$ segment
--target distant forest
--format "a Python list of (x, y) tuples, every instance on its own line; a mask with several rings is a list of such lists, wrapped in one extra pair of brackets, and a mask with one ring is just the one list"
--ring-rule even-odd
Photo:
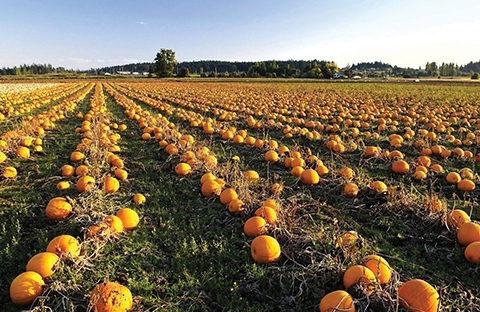
[[(371, 62), (362, 62), (339, 69), (335, 63), (330, 61), (308, 60), (294, 60), (280, 61), (274, 60), (255, 62), (245, 62), (209, 60), (179, 62), (175, 68), (174, 72), (178, 77), (194, 75), (204, 77), (263, 77), (274, 78), (278, 77), (331, 78), (336, 72), (338, 77), (352, 77), (356, 75), (363, 77), (375, 77), (379, 78), (391, 76), (410, 78), (415, 77), (466, 76), (477, 77), (480, 72), (480, 61), (474, 62), (472, 61), (465, 65), (459, 66), (453, 63), (445, 63), (427, 62), (424, 69), (403, 68), (379, 61)], [(152, 75), (154, 68), (154, 62), (142, 62), (129, 64), (90, 69), (81, 71), (59, 67), (55, 67), (50, 64), (26, 64), (11, 68), (4, 67), (0, 69), (0, 75), (14, 75), (19, 76), (42, 75), (74, 74), (93, 75)]]

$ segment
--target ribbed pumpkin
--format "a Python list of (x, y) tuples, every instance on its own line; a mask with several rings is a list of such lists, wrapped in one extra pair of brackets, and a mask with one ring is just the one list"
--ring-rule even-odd
[(51, 219), (61, 221), (59, 220), (64, 220), (70, 215), (72, 211), (72, 207), (68, 200), (66, 198), (62, 197), (57, 197), (50, 200), (46, 207), (46, 213), (47, 217)]
[(68, 235), (61, 235), (52, 239), (47, 246), (46, 251), (54, 253), (61, 257), (68, 256), (72, 257), (76, 257), (80, 255), (80, 244), (76, 238), (72, 236)]
[(77, 162), (81, 161), (85, 159), (85, 155), (81, 152), (77, 151), (73, 151), (70, 156), (70, 160), (73, 162)]
[(28, 147), (23, 146), (19, 146), (16, 151), (16, 155), (22, 158), (26, 159), (30, 157), (30, 151)]
[(240, 212), (244, 210), (245, 208), (243, 207), (244, 203), (243, 201), (237, 198), (237, 199), (232, 200), (228, 205), (228, 209), (230, 213)]
[(264, 234), (267, 232), (267, 223), (265, 219), (263, 217), (259, 216), (253, 216), (246, 220), (244, 224), (244, 232), (247, 236), (252, 237), (253, 237)]
[(402, 159), (395, 161), (392, 165), (392, 170), (396, 173), (400, 174), (404, 174), (408, 173), (410, 168), (408, 163)]
[(457, 230), (459, 228), (465, 223), (469, 222), (471, 221), (469, 215), (464, 211), (460, 209), (453, 209), (446, 217), (446, 223), (449, 229)]
[(463, 246), (467, 246), (471, 243), (476, 241), (480, 241), (480, 225), (476, 223), (472, 222), (467, 222), (460, 226), (458, 230), (457, 235), (457, 239), (459, 243)]
[(138, 193), (133, 196), (133, 201), (138, 204), (140, 205), (145, 203), (146, 201), (146, 199), (144, 195), (139, 193)]
[(251, 255), (255, 262), (260, 263), (268, 263), (277, 261), (280, 257), (281, 253), (281, 249), (279, 244), (277, 240), (271, 236), (265, 235), (260, 235), (253, 240), (251, 244)]
[(42, 278), (52, 276), (55, 270), (55, 266), (59, 260), (59, 256), (52, 252), (41, 252), (32, 257), (28, 262), (26, 266), (26, 271), (32, 271), (36, 272), (40, 274)]
[(472, 263), (476, 263), (476, 264), (480, 263), (480, 241), (476, 241), (471, 243), (465, 248), (464, 255), (467, 260), (468, 261)]
[(414, 279), (406, 282), (398, 289), (398, 294), (399, 305), (411, 311), (437, 312), (439, 304), (439, 295), (437, 291), (428, 283), (423, 280), (419, 279)]
[(133, 302), (132, 294), (128, 288), (120, 284), (115, 282), (105, 281), (95, 286), (91, 293), (90, 298), (90, 307), (93, 312), (124, 312), (129, 310), (132, 308)]
[(362, 264), (370, 269), (374, 274), (380, 283), (381, 284), (385, 284), (389, 282), (391, 277), (392, 271), (390, 266), (386, 260), (382, 257), (377, 255), (367, 255), (361, 260)]
[(353, 299), (350, 294), (345, 291), (341, 290), (337, 290), (332, 292), (331, 292), (324, 296), (320, 302), (319, 308), (321, 312), (355, 312), (355, 308), (353, 303)]
[(119, 190), (120, 185), (119, 181), (115, 178), (110, 176), (106, 176), (103, 181), (104, 185), (103, 185), (105, 193), (113, 193)]
[(307, 185), (315, 185), (319, 183), (320, 179), (318, 172), (313, 169), (305, 169), (301, 174), (300, 178), (303, 183)]
[(83, 192), (92, 190), (95, 186), (95, 180), (92, 176), (84, 175), (78, 180), (76, 185), (77, 189), (79, 192)]
[(221, 195), (220, 194), (222, 190), (222, 189), (220, 185), (217, 181), (212, 180), (208, 180), (202, 185), (201, 190), (202, 194), (205, 196)]
[(371, 292), (371, 284), (375, 283), (376, 277), (374, 273), (367, 267), (363, 265), (353, 265), (346, 270), (343, 276), (343, 284), (346, 289), (356, 284), (360, 284), (365, 287)]
[(39, 296), (43, 293), (43, 288), (44, 282), (41, 275), (39, 273), (31, 271), (27, 271), (18, 275), (12, 282), (10, 286), (10, 296), (13, 303), (19, 305), (26, 305), (31, 303)]
[(268, 224), (273, 225), (276, 223), (277, 219), (277, 215), (276, 210), (268, 206), (262, 206), (255, 211), (255, 215), (258, 216), (262, 217), (266, 220)]
[(463, 179), (457, 184), (457, 188), (461, 191), (470, 192), (468, 191), (473, 191), (475, 188), (475, 183), (472, 181), (468, 179)]
[(113, 233), (118, 233), (122, 232), (124, 228), (123, 223), (121, 219), (115, 215), (109, 215), (104, 218), (103, 221), (104, 222), (109, 225)]
[(175, 171), (178, 175), (182, 175), (184, 176), (189, 174), (193, 171), (192, 170), (191, 166), (187, 163), (180, 163), (175, 166)]
[(238, 195), (236, 191), (232, 188), (228, 188), (224, 190), (223, 190), (220, 195), (220, 202), (225, 205), (227, 205), (233, 200), (237, 199), (238, 197)]
[(122, 208), (117, 211), (116, 216), (121, 219), (123, 226), (126, 230), (131, 230), (134, 228), (138, 225), (140, 219), (137, 213), (137, 212), (132, 209), (128, 208)]

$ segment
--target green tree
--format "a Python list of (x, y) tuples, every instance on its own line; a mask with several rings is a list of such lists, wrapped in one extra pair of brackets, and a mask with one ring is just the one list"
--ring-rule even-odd
[(186, 67), (182, 67), (181, 71), (180, 72), (177, 76), (180, 77), (190, 77), (190, 70)]
[(178, 63), (175, 58), (175, 52), (170, 49), (162, 49), (157, 54), (154, 60), (155, 68), (155, 72), (157, 76), (162, 78), (169, 77), (173, 77), (173, 72), (175, 67)]
[(324, 63), (320, 66), (323, 76), (323, 77), (328, 79), (332, 77), (333, 77), (334, 74), (339, 72), (339, 69), (336, 63), (332, 62), (324, 62), (326, 63), (321, 62)]

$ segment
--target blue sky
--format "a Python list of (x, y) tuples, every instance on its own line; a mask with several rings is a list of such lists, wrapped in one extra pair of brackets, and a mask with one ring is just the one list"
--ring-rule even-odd
[(1, 5), (0, 32), (0, 67), (11, 67), (23, 64), (46, 63), (73, 69), (85, 69), (139, 62), (151, 62), (162, 47), (174, 50), (178, 61), (212, 60), (245, 61), (316, 59), (334, 61), (341, 67), (354, 63), (380, 61), (403, 67), (424, 67), (427, 61), (452, 62), (462, 65), (480, 59), (479, 20), (480, 0), (399, 0), (395, 1), (377, 0), (305, 0), (291, 1), (243, 0), (239, 1), (189, 0), (81, 0), (3, 0)]

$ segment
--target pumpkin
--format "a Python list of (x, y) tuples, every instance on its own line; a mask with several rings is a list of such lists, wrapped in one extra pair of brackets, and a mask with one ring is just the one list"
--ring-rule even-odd
[(354, 171), (351, 168), (347, 167), (343, 167), (345, 168), (341, 168), (338, 172), (341, 176), (347, 179), (352, 179), (354, 175)]
[(255, 262), (260, 263), (268, 263), (277, 261), (280, 257), (281, 253), (281, 249), (279, 244), (277, 240), (271, 236), (265, 235), (260, 235), (253, 240), (251, 244), (251, 255)]
[(70, 156), (70, 160), (73, 162), (77, 162), (81, 161), (85, 159), (85, 155), (81, 152), (77, 151), (73, 151)]
[(374, 273), (367, 267), (363, 265), (353, 265), (346, 270), (343, 276), (343, 286), (347, 289), (356, 284), (360, 284), (363, 286), (367, 287), (369, 294), (371, 291), (371, 284), (375, 283), (376, 277)]
[(246, 220), (244, 224), (244, 232), (247, 236), (252, 237), (254, 237), (260, 235), (265, 234), (267, 230), (267, 223), (265, 219), (263, 217), (259, 216), (253, 216)]
[(216, 181), (212, 180), (208, 180), (202, 185), (201, 190), (202, 194), (209, 197), (215, 195), (220, 195), (222, 189), (220, 184)]
[(466, 179), (473, 180), (474, 178), (474, 172), (469, 168), (464, 168), (460, 170), (459, 173), (462, 179)]
[(331, 292), (324, 296), (320, 302), (319, 306), (320, 312), (355, 312), (355, 308), (353, 303), (353, 299), (351, 295), (345, 291), (341, 290), (337, 290), (332, 292)]
[(276, 194), (280, 194), (283, 190), (283, 186), (282, 185), (278, 183), (274, 183), (271, 187), (270, 189), (272, 193)]
[(119, 158), (116, 158), (111, 161), (111, 165), (114, 167), (119, 168), (121, 169), (124, 168), (124, 164), (123, 160)]
[(15, 179), (17, 176), (17, 172), (16, 168), (15, 168), (11, 166), (8, 166), (4, 168), (3, 177), (7, 178), (8, 179)]
[(408, 163), (402, 159), (395, 161), (392, 165), (392, 169), (395, 173), (404, 174), (408, 173), (410, 168)]
[(459, 243), (463, 246), (467, 246), (471, 243), (476, 241), (480, 241), (480, 225), (476, 223), (472, 222), (467, 222), (465, 223), (459, 227), (457, 234), (457, 239)]
[(301, 166), (297, 166), (293, 167), (291, 171), (291, 175), (295, 177), (301, 177), (302, 173), (305, 171), (303, 167)]
[(431, 165), (431, 161), (430, 157), (425, 155), (422, 155), (417, 158), (417, 160), (418, 164), (423, 166), (428, 167)]
[(240, 212), (244, 210), (245, 208), (242, 206), (244, 205), (243, 201), (237, 198), (238, 199), (234, 199), (229, 202), (228, 207), (229, 212), (233, 213), (236, 212)]
[(439, 164), (434, 164), (430, 166), (430, 170), (431, 168), (433, 171), (438, 173), (439, 171), (440, 173), (444, 172), (444, 171), (443, 167)]
[(415, 172), (413, 176), (415, 180), (425, 180), (427, 178), (427, 174), (423, 171), (422, 170), (419, 170), (415, 171)]
[(39, 296), (43, 293), (43, 288), (44, 282), (41, 275), (39, 273), (32, 271), (28, 271), (18, 275), (12, 282), (10, 286), (10, 296), (13, 303), (19, 305), (26, 305), (31, 303)]
[(373, 146), (368, 146), (365, 148), (365, 152), (366, 156), (371, 157), (378, 157), (380, 153), (380, 148)]
[(262, 206), (255, 211), (255, 215), (263, 217), (267, 222), (268, 224), (273, 225), (276, 223), (277, 219), (277, 215), (276, 210), (268, 206)]
[(228, 188), (224, 190), (223, 190), (220, 195), (220, 202), (225, 205), (227, 205), (233, 200), (238, 198), (238, 194), (236, 192), (233, 188)]
[(319, 183), (320, 179), (318, 172), (313, 169), (306, 169), (301, 173), (300, 178), (303, 183), (309, 185), (315, 185)]
[(70, 188), (70, 183), (67, 181), (61, 181), (57, 183), (56, 188), (59, 190), (64, 190)]
[(210, 172), (206, 172), (208, 173), (203, 174), (200, 180), (200, 183), (203, 185), (206, 181), (210, 180), (214, 180), (218, 179), (216, 177), (213, 173)]
[(355, 231), (348, 231), (338, 236), (335, 241), (335, 248), (344, 247), (354, 245), (357, 241), (359, 237), (357, 232)]
[(140, 204), (144, 204), (146, 201), (146, 199), (144, 195), (142, 194), (138, 193), (134, 195), (133, 200), (135, 203)]
[(182, 175), (184, 176), (189, 174), (193, 171), (192, 170), (191, 166), (187, 163), (180, 163), (175, 166), (175, 171), (178, 175)]
[(91, 293), (90, 298), (90, 307), (93, 312), (124, 312), (129, 310), (132, 308), (133, 302), (132, 294), (128, 288), (116, 282), (105, 281), (95, 286)]
[(73, 166), (67, 164), (61, 167), (62, 176), (67, 177), (73, 176), (73, 175), (75, 172), (75, 170)]
[(127, 208), (122, 208), (117, 211), (116, 216), (121, 219), (124, 229), (129, 230), (131, 230), (137, 226), (139, 222), (139, 217), (137, 213), (133, 209)]
[(30, 157), (30, 151), (28, 147), (23, 146), (19, 146), (16, 151), (16, 155), (22, 158), (26, 159)]
[(249, 171), (245, 171), (244, 174), (245, 179), (250, 182), (258, 182), (259, 180), (259, 175), (256, 171), (252, 170), (247, 170)]
[(471, 243), (469, 243), (464, 252), (464, 255), (467, 260), (468, 261), (472, 263), (480, 263), (480, 241), (476, 241)]
[(347, 183), (344, 187), (343, 194), (347, 197), (351, 198), (357, 196), (359, 191), (359, 187), (354, 183)]
[(369, 188), (374, 190), (380, 193), (383, 193), (388, 191), (388, 189), (385, 183), (381, 181), (374, 181), (369, 184)]
[(89, 171), (89, 168), (85, 165), (82, 165), (78, 166), (75, 170), (75, 174), (78, 176), (86, 175)]
[(473, 191), (475, 188), (476, 187), (474, 182), (468, 179), (462, 179), (459, 183), (458, 181), (457, 187), (460, 191), (464, 191), (466, 192)]
[(2, 163), (6, 161), (7, 157), (8, 156), (4, 155), (6, 154), (0, 151), (0, 163)]
[(124, 229), (123, 223), (121, 219), (118, 216), (114, 215), (109, 215), (104, 218), (103, 221), (105, 223), (109, 226), (113, 233), (119, 233), (123, 231)]
[(329, 173), (329, 169), (324, 165), (318, 165), (317, 169), (316, 167), (316, 171), (320, 176), (327, 175)]
[(278, 209), (278, 205), (275, 199), (268, 199), (263, 202), (262, 207), (269, 207), (276, 211)]
[(450, 184), (458, 184), (462, 179), (459, 173), (455, 172), (449, 172), (446, 177), (446, 181)]
[(71, 214), (72, 210), (72, 206), (66, 198), (61, 197), (57, 197), (50, 200), (46, 207), (46, 214), (48, 218), (59, 221), (64, 220)]
[(99, 223), (91, 225), (87, 228), (86, 235), (87, 238), (92, 238), (107, 237), (111, 234), (111, 230), (109, 226), (109, 225), (104, 222), (99, 222)]
[(123, 169), (118, 168), (114, 170), (114, 174), (117, 179), (122, 180), (126, 180), (128, 177), (128, 173), (127, 171)]
[(446, 223), (448, 228), (451, 229), (456, 230), (462, 226), (463, 224), (471, 221), (469, 215), (464, 211), (460, 209), (453, 209), (446, 217)]
[(78, 180), (76, 185), (77, 189), (79, 192), (83, 192), (92, 190), (95, 186), (95, 180), (92, 176), (84, 175)]
[(54, 274), (56, 264), (59, 260), (59, 256), (52, 252), (41, 252), (32, 257), (28, 262), (26, 266), (26, 271), (32, 271), (36, 272), (40, 274), (42, 278), (46, 278)]
[(380, 284), (385, 284), (389, 282), (391, 277), (392, 271), (390, 266), (386, 260), (382, 257), (377, 255), (367, 255), (361, 261), (363, 265), (367, 267), (373, 272)]
[(299, 154), (299, 157), (300, 158), (294, 158), (291, 162), (290, 166), (293, 168), (299, 166), (303, 168), (304, 168), (306, 164), (304, 159), (302, 157), (301, 159)]
[(151, 137), (150, 133), (144, 133), (141, 135), (141, 139), (145, 141), (147, 141), (151, 139)]
[(177, 155), (179, 151), (176, 145), (172, 143), (168, 144), (165, 148), (166, 153), (168, 153), (170, 155)]
[(423, 280), (419, 279), (414, 279), (406, 282), (398, 289), (398, 294), (399, 305), (411, 311), (437, 312), (439, 305), (439, 295), (437, 291), (430, 284)]
[(103, 181), (104, 185), (104, 191), (107, 193), (113, 193), (119, 190), (120, 185), (119, 181), (115, 178), (110, 176), (106, 176)]
[(276, 151), (270, 150), (266, 152), (265, 157), (265, 161), (270, 162), (274, 162), (278, 161), (279, 157), (278, 153)]
[(66, 256), (75, 257), (80, 256), (80, 244), (76, 238), (72, 236), (68, 235), (61, 235), (52, 239), (47, 246), (46, 251), (55, 253), (62, 258)]

